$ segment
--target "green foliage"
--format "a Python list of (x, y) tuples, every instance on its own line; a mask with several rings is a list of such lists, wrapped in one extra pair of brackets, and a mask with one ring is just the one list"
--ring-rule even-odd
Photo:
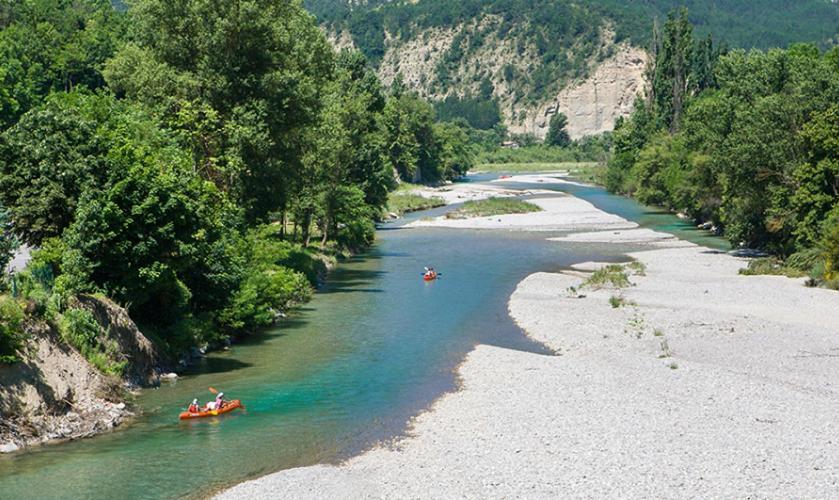
[(176, 167), (166, 169), (154, 163), (129, 166), (118, 180), (100, 194), (86, 196), (82, 199), (74, 221), (63, 235), (68, 248), (62, 261), (62, 269), (74, 290), (87, 292), (102, 291), (124, 304), (129, 304), (132, 313), (160, 324), (171, 323), (187, 311), (201, 312), (212, 310), (224, 304), (239, 280), (241, 261), (235, 253), (236, 236), (229, 224), (236, 221), (236, 214), (212, 184), (192, 176), (190, 172)]
[(583, 282), (582, 287), (588, 287), (596, 290), (605, 287), (618, 288), (625, 288), (631, 286), (628, 274), (622, 265), (616, 264), (612, 264), (603, 267), (597, 270)]
[(7, 295), (0, 295), (0, 364), (5, 363), (13, 363), (19, 360), (17, 352), (21, 349), (25, 340), (25, 334), (23, 330), (24, 312), (17, 301)]
[[(506, 83), (509, 92), (525, 103), (542, 102), (545, 95), (555, 95), (561, 85), (588, 72), (592, 61), (609, 57), (610, 49), (601, 47), (599, 36), (606, 27), (615, 33), (616, 42), (628, 41), (637, 46), (648, 47), (656, 43), (649, 31), (650, 20), (667, 18), (668, 12), (686, 4), (675, 0), (653, 0), (641, 2), (606, 0), (573, 3), (560, 0), (440, 0), (415, 2), (375, 0), (361, 3), (338, 0), (307, 0), (303, 3), (331, 30), (349, 32), (356, 46), (377, 66), (386, 51), (385, 33), (391, 37), (387, 45), (416, 41), (431, 29), (452, 30), (457, 34), (424, 88), (443, 96), (466, 89), (475, 90), (462, 70), (471, 68), (471, 58), (480, 50), (495, 50), (501, 43), (515, 48), (517, 56), (533, 60), (523, 68), (515, 66), (516, 61), (504, 61), (494, 79)], [(691, 12), (688, 18), (696, 27), (696, 34), (703, 39), (689, 64), (695, 67), (696, 78), (683, 81), (683, 85), (706, 87), (713, 74), (702, 62), (711, 60), (706, 43), (710, 35), (734, 47), (782, 47), (799, 40), (830, 46), (839, 24), (839, 5), (821, 0), (807, 0), (791, 3), (784, 0), (768, 0), (758, 3), (747, 0), (696, 0), (689, 2)], [(481, 110), (492, 105), (492, 98), (480, 96), (478, 92), (467, 109), (461, 109), (457, 115), (467, 117), (485, 116)], [(444, 108), (438, 108), (442, 116), (450, 116)], [(477, 77), (485, 80), (487, 73), (482, 71)], [(683, 23), (672, 28), (688, 28)]]
[(441, 198), (437, 197), (427, 197), (415, 194), (405, 193), (394, 193), (389, 196), (387, 210), (390, 212), (400, 215), (410, 212), (424, 210), (445, 205), (445, 201)]
[(137, 0), (126, 15), (100, 0), (70, 2), (14, 0), (0, 6), (0, 69), (0, 232), (0, 263), (4, 268), (18, 236), (37, 249), (28, 268), (10, 281), (12, 291), (33, 314), (61, 322), (68, 340), (104, 372), (118, 374), (124, 369), (114, 347), (83, 312), (66, 309), (74, 293), (103, 293), (124, 305), (143, 329), (174, 350), (210, 343), (269, 324), (279, 313), (308, 298), (325, 271), (324, 261), (309, 250), (312, 234), (320, 236), (321, 250), (356, 251), (370, 244), (390, 190), (395, 187), (394, 168), (420, 180), (440, 180), (461, 176), (473, 163), (472, 136), (482, 134), (461, 122), (437, 123), (432, 106), (411, 94), (388, 96), (362, 54), (350, 50), (336, 54), (299, 2)]
[[(318, 261), (311, 255), (305, 252), (302, 248), (280, 240), (277, 235), (272, 233), (269, 225), (266, 229), (252, 231), (247, 238), (247, 247), (249, 251), (244, 277), (238, 289), (233, 295), (229, 305), (219, 313), (218, 321), (221, 326), (231, 332), (243, 331), (250, 332), (273, 323), (279, 313), (283, 312), (293, 305), (305, 302), (310, 298), (313, 290), (311, 281), (304, 273), (290, 269), (286, 264), (299, 262), (301, 257), (307, 258), (313, 263)], [(311, 263), (308, 267), (315, 268)]]
[(832, 216), (829, 216), (824, 223), (823, 238), (820, 243), (824, 258), (824, 272), (823, 277), (828, 286), (835, 289), (839, 289), (839, 208), (833, 210)]
[(566, 129), (567, 125), (567, 117), (562, 113), (556, 113), (551, 117), (545, 143), (551, 146), (566, 147), (572, 142)]
[(166, 0), (139, 0), (131, 8), (134, 45), (125, 46), (107, 66), (108, 83), (117, 92), (160, 111), (167, 126), (176, 130), (187, 140), (202, 176), (216, 184), (221, 190), (233, 193), (250, 220), (265, 220), (270, 212), (286, 210), (291, 200), (290, 189), (302, 167), (301, 160), (308, 145), (306, 132), (319, 120), (326, 87), (333, 75), (334, 58), (330, 47), (309, 16), (297, 2), (218, 1), (173, 2)]
[(497, 101), (489, 97), (480, 96), (476, 97), (461, 97), (450, 95), (443, 100), (434, 103), (434, 107), (440, 120), (445, 121), (453, 121), (459, 118), (465, 119), (471, 127), (482, 130), (492, 130), (501, 123), (501, 114)]
[(497, 145), (490, 150), (482, 152), (477, 156), (477, 163), (482, 164), (501, 164), (510, 163), (514, 164), (533, 163), (566, 163), (597, 162), (604, 161), (608, 156), (611, 143), (611, 134), (607, 133), (597, 136), (590, 136), (571, 143), (565, 147), (559, 147), (542, 144), (537, 144), (516, 148), (498, 148)]
[(109, 339), (106, 333), (90, 311), (78, 308), (70, 308), (65, 311), (58, 322), (59, 330), (64, 341), (75, 348), (95, 367), (102, 373), (118, 377), (122, 377), (128, 365), (127, 359), (112, 359), (118, 356), (118, 349), (114, 340)]
[(787, 266), (779, 259), (771, 257), (753, 259), (749, 262), (748, 267), (740, 270), (739, 273), (742, 275), (780, 275), (795, 278), (806, 276), (806, 273), (801, 270)]
[[(614, 135), (614, 152), (607, 171), (607, 188), (634, 195), (643, 202), (682, 211), (701, 221), (713, 221), (733, 244), (761, 248), (783, 257), (815, 247), (822, 237), (822, 223), (839, 201), (839, 106), (839, 75), (830, 53), (823, 54), (813, 45), (795, 45), (786, 50), (774, 49), (766, 52), (737, 50), (721, 55), (709, 41), (692, 42), (685, 11), (670, 17), (658, 46), (652, 74), (655, 82), (648, 100), (637, 102), (632, 117), (619, 123)], [(766, 261), (753, 264), (753, 272), (781, 272), (786, 264)]]
[(113, 10), (108, 0), (49, 1), (8, 0), (1, 8), (8, 14), (0, 26), (0, 130), (13, 123), (24, 113), (36, 106), (51, 92), (73, 89), (82, 86), (93, 90), (105, 84), (101, 72), (102, 65), (112, 55), (123, 36), (123, 15)]
[(462, 207), (446, 214), (446, 218), (453, 219), (461, 219), (473, 217), (480, 217), (511, 214), (517, 214), (537, 212), (542, 210), (539, 206), (532, 203), (514, 198), (499, 198), (494, 197), (483, 200), (472, 200), (465, 202)]
[(0, 273), (4, 273), (14, 253), (18, 246), (18, 241), (12, 231), (10, 218), (7, 211), (0, 204)]

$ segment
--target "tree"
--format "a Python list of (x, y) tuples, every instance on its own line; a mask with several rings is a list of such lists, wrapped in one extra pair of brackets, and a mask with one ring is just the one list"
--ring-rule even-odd
[(192, 175), (184, 161), (161, 165), (151, 158), (127, 165), (103, 192), (87, 191), (80, 202), (75, 219), (63, 236), (68, 248), (62, 261), (63, 279), (72, 291), (102, 291), (129, 307), (133, 316), (158, 325), (170, 325), (188, 312), (200, 313), (213, 311), (225, 305), (241, 279), (241, 263), (236, 254), (236, 235), (228, 224), (236, 217), (222, 195), (212, 184)]
[[(249, 220), (266, 220), (272, 212), (285, 212), (294, 194), (292, 190), (302, 168), (300, 161), (307, 146), (307, 130), (316, 125), (320, 115), (326, 85), (333, 79), (333, 53), (310, 15), (296, 2), (241, 0), (233, 2), (214, 0), (140, 0), (131, 8), (135, 24), (135, 46), (126, 46), (108, 66), (108, 81), (117, 91), (159, 110), (169, 125), (190, 139), (196, 169), (223, 190), (229, 191), (244, 209)], [(165, 78), (149, 78), (148, 68), (158, 69)], [(161, 89), (151, 90), (139, 86), (138, 82), (161, 85)], [(132, 66), (131, 61), (148, 60), (140, 66)]]
[(551, 117), (548, 131), (545, 142), (549, 145), (564, 147), (568, 146), (571, 141), (570, 137), (566, 129), (567, 125), (567, 116), (563, 113), (556, 113)]
[(0, 274), (4, 273), (14, 253), (18, 246), (18, 242), (11, 229), (10, 219), (6, 210), (0, 204)]
[(108, 0), (93, 0), (32, 2), (16, 0), (11, 3), (8, 24), (0, 30), (0, 89), (0, 128), (11, 125), (25, 112), (41, 103), (50, 92), (71, 90), (80, 87), (96, 89), (104, 85), (101, 69), (107, 59), (112, 56), (123, 35), (123, 15), (114, 10)]
[(0, 135), (0, 200), (7, 208), (16, 232), (30, 245), (37, 246), (45, 238), (59, 236), (72, 221), (77, 202), (83, 191), (89, 187), (101, 186), (107, 179), (107, 147), (104, 130), (108, 115), (120, 106), (108, 97), (75, 92), (68, 94), (56, 94), (42, 106), (29, 112), (15, 125)]

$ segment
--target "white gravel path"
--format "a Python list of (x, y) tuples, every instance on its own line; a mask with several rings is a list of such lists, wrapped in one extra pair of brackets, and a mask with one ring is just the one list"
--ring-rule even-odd
[[(567, 290), (584, 280), (577, 274), (535, 273), (521, 282), (508, 303), (512, 317), (532, 336), (562, 353), (551, 357), (481, 345), (472, 351), (459, 369), (463, 388), (445, 396), (413, 423), (411, 436), (390, 447), (380, 447), (337, 466), (317, 466), (283, 471), (241, 484), (219, 495), (227, 498), (839, 498), (839, 293), (804, 287), (801, 281), (778, 277), (750, 277), (737, 275), (745, 260), (684, 243), (676, 248), (656, 248), (631, 255), (646, 265), (645, 276), (631, 276), (634, 286), (623, 290)], [(603, 232), (596, 241), (628, 241), (624, 233)], [(630, 305), (614, 309), (608, 303), (610, 296), (622, 296)], [(645, 233), (631, 234), (661, 245), (661, 237)], [(593, 270), (595, 262), (581, 267)]]

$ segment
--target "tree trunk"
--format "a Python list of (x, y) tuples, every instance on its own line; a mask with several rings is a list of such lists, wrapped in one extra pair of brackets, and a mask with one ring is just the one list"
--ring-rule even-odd
[(310, 243), (310, 228), (311, 224), (312, 214), (311, 210), (307, 209), (304, 213), (303, 222), (302, 232), (302, 236), (303, 244), (304, 248), (308, 247)]

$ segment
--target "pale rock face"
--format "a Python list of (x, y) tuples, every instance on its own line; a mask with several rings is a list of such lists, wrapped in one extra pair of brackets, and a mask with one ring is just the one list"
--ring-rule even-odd
[[(544, 95), (533, 104), (515, 100), (513, 86), (503, 77), (505, 65), (513, 67), (518, 74), (526, 74), (539, 65), (539, 59), (534, 47), (528, 46), (520, 51), (512, 40), (501, 38), (492, 29), (502, 21), (495, 16), (488, 15), (468, 23), (446, 28), (427, 29), (408, 40), (402, 40), (389, 33), (385, 33), (385, 53), (378, 69), (378, 75), (386, 88), (392, 84), (397, 74), (401, 75), (406, 86), (428, 100), (441, 100), (450, 95), (477, 94), (481, 80), (487, 76), (492, 82), (505, 125), (513, 134), (532, 134), (543, 140), (546, 135), (550, 119), (555, 112), (563, 112), (568, 118), (568, 132), (572, 139), (613, 130), (616, 119), (631, 113), (636, 96), (643, 93), (645, 88), (644, 73), (648, 58), (644, 50), (624, 43), (614, 44), (614, 35), (609, 29), (602, 33), (602, 51), (608, 50), (614, 54), (599, 63), (592, 61), (588, 77), (582, 80), (567, 82), (556, 95)], [(451, 47), (458, 34), (479, 32), (487, 32), (482, 45), (452, 70), (451, 77), (454, 83), (444, 91), (434, 85), (437, 67)], [(331, 32), (326, 35), (337, 49), (354, 46), (348, 32)]]
[(560, 92), (553, 101), (549, 101), (533, 111), (529, 111), (523, 123), (509, 126), (511, 132), (533, 134), (540, 138), (545, 138), (551, 116), (548, 112), (551, 108), (556, 108), (568, 117), (567, 129), (572, 139), (613, 130), (617, 118), (631, 113), (636, 96), (644, 93), (645, 81), (644, 73), (647, 62), (647, 55), (644, 50), (626, 45), (619, 45), (613, 57), (600, 63), (589, 78), (567, 87)]

